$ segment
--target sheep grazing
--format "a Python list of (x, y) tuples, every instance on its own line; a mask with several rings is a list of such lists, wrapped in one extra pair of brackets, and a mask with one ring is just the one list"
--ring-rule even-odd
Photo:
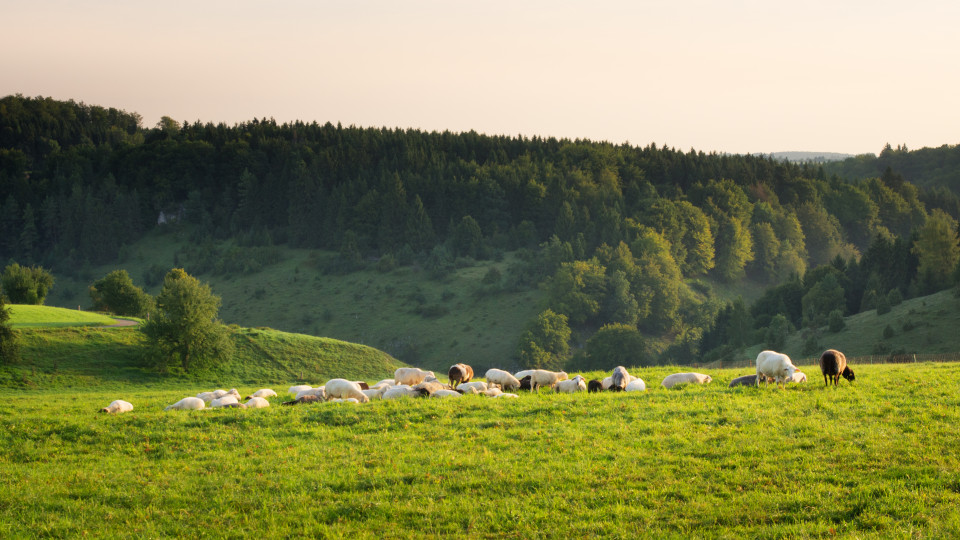
[(803, 373), (798, 371), (793, 374), (791, 379), (786, 382), (799, 383), (807, 383), (807, 376)]
[(451, 387), (456, 387), (461, 383), (465, 383), (470, 382), (474, 375), (474, 372), (471, 366), (461, 363), (457, 363), (449, 368), (448, 373), (449, 383)]
[(519, 379), (520, 384), (518, 388), (520, 390), (528, 390), (528, 391), (532, 389), (532, 385), (531, 381), (532, 375), (527, 375)]
[(533, 371), (531, 375), (531, 390), (535, 391), (544, 386), (553, 388), (558, 382), (568, 379), (568, 377), (566, 373), (562, 371), (556, 372), (538, 369)]
[(288, 390), (288, 394), (292, 395), (296, 395), (300, 392), (304, 390), (308, 390), (313, 387), (309, 385), (297, 385), (291, 386)]
[(754, 375), (749, 375), (738, 377), (734, 379), (729, 383), (728, 387), (747, 386), (757, 386), (757, 378), (756, 374), (752, 374)]
[(245, 400), (249, 400), (252, 398), (263, 398), (276, 397), (277, 393), (271, 389), (261, 389), (246, 397)]
[(761, 377), (769, 377), (774, 379), (775, 383), (779, 385), (782, 382), (784, 386), (788, 380), (792, 380), (794, 373), (798, 370), (787, 355), (773, 351), (766, 350), (759, 353), (756, 360), (757, 387), (759, 385)]
[(632, 380), (628, 383), (624, 389), (624, 391), (629, 392), (633, 392), (646, 391), (646, 385), (644, 381), (640, 378), (632, 377)]
[(528, 370), (523, 370), (514, 374), (514, 377), (519, 380), (521, 380), (526, 377), (530, 376), (535, 370), (530, 369)]
[(342, 379), (331, 379), (325, 386), (325, 392), (328, 398), (339, 398), (343, 399), (350, 398), (355, 398), (361, 403), (369, 402), (369, 398), (363, 393), (361, 387), (355, 382)]
[(678, 384), (706, 384), (711, 382), (713, 378), (708, 375), (691, 372), (683, 373), (672, 374), (663, 379), (662, 384), (663, 387), (668, 389)]
[(264, 397), (254, 396), (249, 398), (249, 399), (245, 404), (247, 408), (264, 408), (269, 407), (270, 403)]
[(226, 394), (219, 398), (212, 400), (210, 404), (210, 408), (216, 408), (228, 406), (240, 403), (232, 394)]
[(585, 391), (587, 390), (587, 386), (585, 378), (581, 375), (578, 375), (573, 378), (568, 380), (558, 381), (554, 387), (555, 392), (560, 393), (573, 393)]
[(606, 391), (607, 391), (612, 387), (613, 381), (612, 376), (609, 376), (604, 378), (601, 382), (601, 390)]
[(442, 390), (454, 390), (448, 385), (446, 385), (435, 380), (430, 382), (426, 380), (413, 386), (412, 389), (420, 393), (421, 396), (431, 395), (436, 392)]
[(283, 402), (282, 405), (287, 406), (306, 404), (318, 403), (323, 401), (323, 399), (315, 395), (305, 395), (291, 401)]
[(361, 389), (362, 390), (369, 390), (370, 388), (369, 384), (367, 382), (363, 381), (352, 381), (355, 382)]
[(588, 393), (594, 393), (603, 391), (602, 381), (595, 379), (593, 379), (588, 382)]
[(456, 386), (456, 389), (465, 392), (469, 388), (474, 388), (478, 392), (482, 392), (487, 390), (488, 386), (486, 382), (480, 381), (474, 381), (470, 382), (465, 382), (460, 384)]
[(621, 391), (625, 390), (627, 384), (630, 382), (631, 378), (626, 369), (622, 365), (615, 368), (611, 377), (611, 385), (609, 390), (614, 391)]
[(517, 390), (520, 386), (520, 382), (518, 378), (503, 370), (497, 369), (489, 369), (485, 375), (487, 382), (499, 385), (504, 390)]
[(855, 375), (852, 369), (847, 364), (846, 356), (840, 351), (829, 349), (822, 354), (819, 360), (819, 364), (825, 381), (825, 386), (829, 386), (831, 380), (836, 387), (838, 384), (841, 376), (852, 383), (855, 379)]
[(204, 400), (197, 397), (188, 397), (164, 408), (165, 411), (174, 410), (199, 410), (204, 408), (205, 404)]
[(131, 403), (123, 400), (116, 400), (111, 402), (108, 406), (103, 408), (98, 411), (104, 413), (108, 413), (115, 414), (132, 411), (133, 407)]
[(432, 371), (425, 371), (418, 368), (399, 368), (395, 371), (394, 382), (395, 385), (407, 385), (412, 386), (423, 382), (427, 377), (436, 378)]

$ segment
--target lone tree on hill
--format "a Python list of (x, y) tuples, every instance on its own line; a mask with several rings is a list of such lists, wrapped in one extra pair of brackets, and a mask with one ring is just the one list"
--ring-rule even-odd
[(7, 365), (15, 363), (19, 357), (19, 346), (17, 340), (17, 333), (13, 330), (9, 321), (10, 316), (3, 294), (0, 294), (0, 365)]
[(201, 283), (182, 269), (172, 269), (166, 274), (161, 292), (156, 298), (156, 306), (150, 313), (150, 319), (141, 327), (156, 355), (158, 367), (166, 369), (176, 366), (185, 372), (224, 361), (233, 350), (228, 331), (216, 317), (221, 303), (220, 297), (213, 294), (209, 286)]
[(0, 281), (9, 301), (14, 304), (42, 305), (48, 292), (54, 283), (54, 278), (51, 273), (40, 267), (31, 267), (21, 266), (15, 262), (5, 268)]
[(152, 297), (134, 284), (126, 270), (120, 269), (109, 273), (103, 278), (94, 282), (89, 288), (89, 292), (94, 305), (95, 310), (106, 311), (119, 315), (143, 317), (152, 309), (153, 301)]

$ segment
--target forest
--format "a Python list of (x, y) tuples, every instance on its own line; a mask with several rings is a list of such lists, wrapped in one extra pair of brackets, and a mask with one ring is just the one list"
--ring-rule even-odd
[[(834, 319), (953, 286), (958, 272), (957, 220), (960, 215), (960, 151), (955, 147), (909, 151), (902, 147), (824, 165), (790, 163), (765, 157), (580, 140), (375, 128), (256, 119), (232, 126), (164, 119), (148, 128), (137, 113), (69, 101), (16, 95), (0, 98), (0, 261), (42, 266), (67, 275), (86, 265), (114, 261), (125, 247), (153, 229), (175, 221), (189, 225), (195, 250), (181, 262), (189, 273), (242, 272), (270, 265), (271, 248), (282, 245), (340, 253), (324, 272), (346, 273), (372, 265), (417, 265), (439, 279), (464, 260), (500, 259), (509, 251), (520, 255), (505, 276), (488, 276), (506, 289), (542, 288), (549, 304), (521, 338), (517, 354), (527, 366), (562, 365), (570, 359), (570, 327), (590, 337), (584, 350), (572, 355), (587, 364), (592, 353), (618, 343), (641, 343), (650, 336), (668, 344), (660, 359), (681, 362), (697, 357), (720, 357), (759, 339), (773, 346), (788, 329), (836, 324)], [(767, 290), (752, 306), (707, 294), (712, 285), (746, 281)], [(213, 242), (232, 239), (237, 249), (229, 253), (215, 251)]]

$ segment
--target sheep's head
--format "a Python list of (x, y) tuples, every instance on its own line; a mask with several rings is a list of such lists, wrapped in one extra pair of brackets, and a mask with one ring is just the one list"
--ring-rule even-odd
[(848, 366), (846, 366), (842, 372), (841, 375), (847, 380), (851, 382), (855, 380), (855, 375), (852, 369)]

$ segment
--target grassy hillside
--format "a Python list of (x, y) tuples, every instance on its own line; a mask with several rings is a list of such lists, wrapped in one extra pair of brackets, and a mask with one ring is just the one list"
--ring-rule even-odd
[(17, 365), (5, 368), (0, 373), (0, 386), (19, 388), (50, 388), (115, 387), (133, 384), (155, 387), (181, 386), (186, 380), (221, 387), (238, 386), (242, 384), (282, 384), (303, 381), (314, 385), (335, 377), (375, 380), (390, 374), (402, 364), (382, 351), (361, 345), (330, 339), (264, 329), (232, 328), (232, 338), (236, 346), (235, 356), (217, 369), (185, 377), (162, 375), (150, 368), (147, 350), (138, 331), (133, 328), (107, 328), (73, 327), (69, 328), (28, 328), (19, 330), (22, 361)]
[[(811, 335), (815, 336), (820, 349), (834, 348), (842, 351), (848, 356), (859, 356), (898, 353), (954, 353), (960, 350), (960, 301), (951, 289), (927, 296), (910, 299), (892, 308), (890, 312), (879, 316), (875, 309), (845, 318), (846, 327), (838, 333), (831, 333), (827, 327), (820, 328), (815, 332), (803, 330), (794, 333), (788, 340), (783, 352), (794, 358), (816, 358), (820, 353), (804, 354), (804, 344)], [(747, 350), (746, 358), (754, 358), (764, 347), (758, 344)], [(887, 327), (891, 328), (887, 333), (888, 337), (883, 337)]]
[[(960, 408), (956, 387), (960, 364), (912, 366), (864, 366), (855, 384), (828, 389), (813, 383), (787, 388), (725, 388), (738, 370), (713, 370), (713, 385), (664, 390), (657, 383), (671, 368), (637, 370), (652, 389), (634, 394), (523, 395), (513, 401), (481, 398), (278, 407), (256, 410), (162, 411), (163, 405), (206, 388), (194, 384), (164, 391), (134, 388), (108, 392), (19, 392), (0, 402), (0, 537), (185, 537), (223, 534), (248, 537), (561, 537), (793, 538), (838, 536), (847, 538), (960, 537), (960, 455), (955, 450)], [(133, 402), (135, 411), (115, 417), (92, 412), (119, 397)]]
[(13, 328), (86, 326), (99, 326), (116, 324), (116, 319), (97, 313), (46, 306), (10, 304), (9, 308), (11, 317), (10, 321)]

